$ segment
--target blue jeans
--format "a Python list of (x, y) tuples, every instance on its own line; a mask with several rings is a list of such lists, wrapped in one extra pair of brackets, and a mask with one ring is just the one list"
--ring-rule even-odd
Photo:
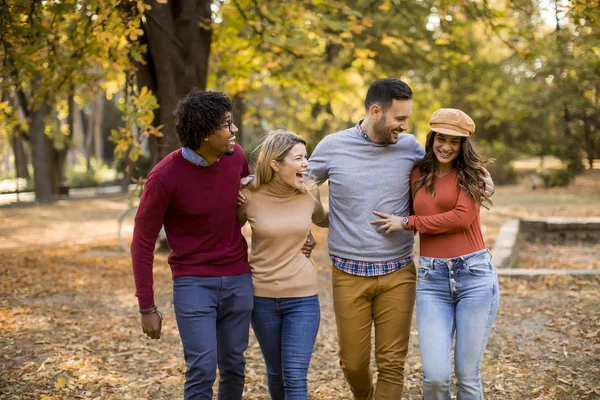
[(225, 400), (237, 400), (242, 398), (244, 385), (245, 351), (248, 345), (250, 319), (253, 305), (253, 288), (250, 273), (236, 276), (212, 277), (187, 276), (176, 279), (173, 284), (173, 301), (177, 323), (182, 343), (187, 369), (185, 376), (184, 399), (212, 400), (212, 387), (216, 377), (216, 369), (218, 365), (220, 375), (218, 393), (218, 398)]
[(308, 297), (286, 298), (270, 298), (254, 296), (254, 309), (252, 313), (252, 326), (258, 341), (265, 360), (267, 373), (267, 383), (272, 400), (292, 400), (308, 398), (307, 383), (307, 375), (314, 345), (320, 322), (320, 308), (318, 295)]
[(423, 368), (423, 399), (428, 400), (450, 400), (451, 359), (452, 341), (456, 333), (455, 358), (455, 372), (457, 380), (457, 400), (483, 399), (483, 393), (480, 372), (482, 358), (496, 314), (499, 302), (498, 280), (489, 250), (483, 250), (456, 258), (444, 259), (421, 257), (418, 272), (416, 301), (419, 344)]

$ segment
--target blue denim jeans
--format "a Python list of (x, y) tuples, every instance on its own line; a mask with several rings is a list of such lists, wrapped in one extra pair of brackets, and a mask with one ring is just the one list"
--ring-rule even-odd
[(307, 375), (314, 345), (320, 322), (320, 308), (318, 296), (314, 296), (291, 298), (270, 298), (254, 296), (254, 309), (252, 313), (252, 326), (258, 341), (265, 360), (267, 373), (267, 383), (272, 400), (304, 400), (308, 399), (307, 384)]
[(419, 344), (423, 369), (423, 399), (428, 400), (450, 400), (451, 359), (452, 342), (456, 333), (455, 356), (455, 372), (457, 380), (457, 400), (483, 399), (483, 393), (480, 372), (482, 358), (496, 314), (499, 302), (498, 280), (495, 269), (491, 262), (491, 254), (487, 249), (455, 258), (445, 259), (421, 257), (418, 272), (416, 301)]
[(216, 377), (216, 368), (219, 367), (219, 379), (218, 398), (225, 400), (241, 400), (244, 386), (245, 351), (248, 345), (249, 330), (253, 301), (253, 288), (250, 273), (236, 276), (212, 277), (187, 276), (176, 279), (173, 284), (173, 301), (177, 323), (182, 343), (187, 369), (185, 376), (184, 399), (188, 400), (193, 399), (212, 400), (212, 387)]

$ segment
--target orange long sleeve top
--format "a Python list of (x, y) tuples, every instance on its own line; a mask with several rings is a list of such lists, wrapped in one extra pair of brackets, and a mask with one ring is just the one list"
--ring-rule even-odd
[[(413, 204), (415, 215), (408, 217), (407, 228), (420, 232), (420, 255), (425, 257), (444, 258), (452, 258), (486, 249), (480, 227), (480, 212), (479, 208), (465, 190), (459, 187), (457, 173), (455, 169), (442, 178), (435, 178), (433, 183), (434, 195), (428, 194), (425, 187), (421, 187), (414, 195)], [(420, 175), (418, 167), (412, 170), (410, 182), (412, 188)]]

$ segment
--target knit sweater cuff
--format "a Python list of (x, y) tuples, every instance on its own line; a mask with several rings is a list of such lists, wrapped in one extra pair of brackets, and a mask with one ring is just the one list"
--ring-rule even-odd
[(142, 309), (151, 307), (155, 305), (154, 301), (154, 297), (152, 293), (147, 295), (137, 295), (138, 299), (139, 308)]

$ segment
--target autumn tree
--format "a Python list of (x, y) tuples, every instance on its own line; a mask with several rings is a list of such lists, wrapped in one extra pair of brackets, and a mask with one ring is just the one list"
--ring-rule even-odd
[[(151, 137), (150, 156), (152, 166), (166, 155), (179, 147), (174, 128), (173, 112), (178, 102), (186, 93), (195, 88), (205, 90), (207, 81), (209, 55), (211, 50), (212, 28), (211, 0), (196, 1), (178, 0), (162, 1), (150, 0), (145, 3), (150, 7), (145, 9), (138, 38), (147, 50), (138, 58), (137, 71), (137, 83), (140, 88), (147, 87), (156, 97), (158, 108), (155, 112), (153, 125), (162, 127), (162, 136), (155, 135)], [(133, 9), (135, 15), (138, 9)]]
[[(101, 88), (110, 95), (121, 89), (110, 82), (120, 81), (124, 84), (126, 72), (131, 69), (131, 56), (143, 51), (130, 39), (138, 29), (145, 6), (142, 1), (91, 1), (83, 3), (75, 1), (51, 2), (32, 0), (17, 0), (0, 4), (0, 35), (3, 45), (0, 51), (2, 61), (2, 96), (13, 100), (12, 107), (22, 115), (27, 132), (15, 130), (9, 134), (27, 137), (32, 149), (36, 199), (41, 202), (51, 202), (64, 178), (64, 166), (67, 152), (71, 146), (73, 118), (76, 100), (81, 94), (93, 93)], [(134, 15), (128, 12), (126, 6), (136, 6), (140, 12)], [(64, 117), (65, 124), (50, 123)]]

